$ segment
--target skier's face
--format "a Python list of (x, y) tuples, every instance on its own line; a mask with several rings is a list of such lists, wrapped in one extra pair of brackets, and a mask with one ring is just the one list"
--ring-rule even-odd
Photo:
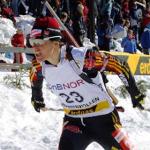
[(49, 40), (45, 41), (41, 40), (39, 43), (35, 43), (33, 47), (35, 51), (35, 54), (36, 58), (39, 62), (51, 59), (54, 59), (55, 58), (58, 53), (59, 55), (59, 42), (57, 41), (51, 41)]

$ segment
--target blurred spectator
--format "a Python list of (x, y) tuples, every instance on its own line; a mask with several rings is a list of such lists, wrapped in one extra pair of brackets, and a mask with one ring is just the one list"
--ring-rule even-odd
[(66, 12), (69, 16), (71, 15), (70, 12), (71, 12), (70, 8), (70, 4), (69, 0), (61, 0), (61, 5), (62, 11)]
[(101, 0), (99, 3), (99, 16), (102, 16), (100, 17), (102, 20), (103, 17), (107, 18), (108, 21), (111, 15), (113, 3), (115, 1), (111, 0)]
[[(25, 47), (25, 38), (22, 30), (18, 28), (16, 34), (14, 34), (11, 40), (11, 44), (15, 47)], [(21, 53), (14, 53), (14, 63), (21, 63), (22, 65), (23, 61), (23, 54)]]
[(144, 0), (136, 0), (136, 4), (140, 5), (138, 6), (141, 7), (142, 11), (143, 9), (143, 12), (146, 7), (146, 1)]
[(11, 0), (11, 7), (15, 15), (15, 16), (19, 16), (19, 11), (18, 10), (19, 4), (19, 0)]
[(44, 5), (43, 0), (29, 0), (29, 8), (28, 13), (33, 16), (36, 17), (37, 17), (41, 16)]
[(62, 12), (60, 18), (63, 24), (67, 27), (69, 31), (73, 34), (72, 21), (69, 17), (67, 13), (66, 12)]
[(130, 27), (130, 22), (127, 18), (124, 23), (124, 28), (126, 31), (127, 32)]
[(146, 7), (146, 9), (144, 13), (144, 16), (142, 22), (142, 27), (143, 29), (147, 26), (146, 25), (150, 23), (150, 4), (148, 3)]
[(68, 15), (67, 12), (62, 12), (60, 17), (61, 21), (65, 24), (66, 23), (68, 19)]
[(129, 18), (130, 11), (129, 6), (129, 1), (131, 0), (123, 0), (122, 5), (122, 14), (123, 18)]
[(142, 32), (141, 41), (141, 45), (143, 49), (143, 53), (149, 55), (150, 53), (150, 24), (148, 24), (145, 28), (143, 34)]
[(26, 0), (20, 0), (18, 5), (18, 9), (19, 15), (26, 15), (28, 12), (29, 7), (28, 7), (27, 3), (28, 4)]
[(98, 45), (101, 50), (110, 51), (111, 46), (112, 48), (111, 42), (112, 44), (112, 39), (111, 32), (113, 24), (112, 26), (112, 20), (106, 21), (105, 20), (104, 18), (102, 22), (98, 22), (97, 32), (98, 38)]
[(115, 0), (114, 0), (112, 4), (111, 17), (113, 19), (114, 25), (116, 23), (118, 19), (122, 18), (121, 10), (121, 6), (119, 2)]
[(3, 3), (1, 3), (1, 13), (2, 17), (7, 18), (13, 21), (13, 22), (15, 26), (16, 20), (15, 19), (13, 10), (8, 6), (7, 2), (3, 0)]
[(86, 27), (83, 20), (83, 13), (84, 7), (80, 1), (77, 1), (76, 6), (76, 8), (74, 12), (73, 21), (73, 28), (74, 36), (80, 46), (84, 45), (83, 44), (84, 37), (86, 36)]
[[(84, 23), (86, 23), (87, 25), (88, 20), (88, 16), (89, 10), (87, 6), (86, 0), (81, 0), (82, 2), (83, 8), (84, 6), (83, 13), (83, 19)], [(95, 4), (95, 3), (94, 2), (94, 4)]]
[(136, 42), (135, 37), (133, 31), (134, 30), (128, 30), (127, 37), (125, 37), (122, 41), (121, 45), (124, 49), (124, 52), (135, 54), (137, 51)]
[[(50, 4), (61, 20), (73, 35), (81, 47), (83, 45), (83, 41), (84, 37), (86, 37), (88, 33), (95, 35), (94, 30), (90, 31), (91, 24), (89, 23), (90, 13), (95, 14), (91, 17), (97, 21), (97, 27), (96, 31), (98, 36), (98, 44), (99, 48), (108, 51), (112, 48), (112, 38), (115, 40), (121, 38), (128, 37), (127, 34), (128, 29), (132, 29), (135, 35), (133, 39), (136, 40), (137, 45), (136, 46), (140, 49), (138, 46), (142, 45), (143, 49), (146, 49), (145, 46), (147, 42), (146, 40), (142, 40), (144, 36), (148, 36), (148, 30), (147, 25), (150, 24), (150, 0), (93, 0), (93, 8), (94, 6), (93, 12), (89, 11), (91, 4), (91, 0), (47, 0)], [(2, 17), (10, 18), (15, 24), (15, 20), (14, 16), (18, 16), (21, 14), (27, 14), (27, 12), (33, 16), (37, 18), (44, 16), (51, 16), (51, 15), (45, 4), (45, 0), (0, 0), (1, 13)], [(10, 3), (12, 7), (9, 7), (9, 3)], [(144, 53), (147, 53), (147, 49), (145, 51)], [(141, 37), (142, 34), (142, 39)]]
[(141, 26), (141, 22), (143, 15), (141, 7), (139, 7), (139, 4), (138, 6), (135, 0), (132, 1), (132, 6), (130, 12), (130, 17), (131, 27), (134, 32), (136, 40), (137, 40), (138, 43), (139, 41), (139, 34)]
[(55, 12), (56, 12), (58, 16), (60, 16), (62, 8), (61, 7), (61, 0), (49, 0), (50, 5), (52, 6)]
[(106, 32), (106, 25), (108, 25), (104, 22), (98, 22), (97, 29), (98, 42), (98, 46), (100, 49), (101, 50), (105, 50), (106, 48), (105, 38)]
[(0, 8), (6, 6), (7, 6), (7, 1), (5, 0), (0, 0)]
[(115, 25), (112, 29), (112, 36), (114, 39), (118, 39), (123, 38), (127, 36), (127, 32), (125, 28), (124, 27), (125, 20), (123, 18), (119, 18), (121, 19), (118, 19), (117, 23)]

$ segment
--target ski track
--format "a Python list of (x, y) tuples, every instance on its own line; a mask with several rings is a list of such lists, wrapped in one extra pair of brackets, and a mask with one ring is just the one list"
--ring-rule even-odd
[[(38, 113), (34, 111), (30, 102), (31, 96), (31, 89), (26, 87), (22, 90), (14, 88), (10, 86), (4, 84), (3, 77), (9, 73), (4, 72), (0, 72), (0, 115), (0, 150), (57, 150), (59, 139), (61, 132), (62, 122), (63, 116), (63, 112), (58, 112), (50, 111)], [(133, 109), (129, 98), (126, 100), (122, 99), (116, 95), (120, 100), (119, 104), (125, 107), (125, 113), (120, 113), (120, 117), (124, 127), (134, 144), (136, 144), (138, 150), (149, 150), (150, 144), (150, 122), (149, 124), (150, 116), (150, 112), (141, 112), (137, 109)], [(61, 108), (59, 101), (46, 89), (46, 86), (44, 82), (44, 93), (45, 101), (48, 107)], [(90, 144), (86, 150), (104, 150), (98, 144), (94, 142), (94, 143)], [(118, 78), (114, 76), (110, 76), (109, 83), (112, 88), (114, 82), (118, 82)], [(150, 109), (150, 103), (148, 100), (150, 95), (148, 90), (148, 96), (146, 100), (146, 106)], [(30, 86), (28, 78), (25, 78), (27, 84)], [(148, 77), (146, 81), (150, 81)], [(116, 86), (122, 83), (118, 83)]]

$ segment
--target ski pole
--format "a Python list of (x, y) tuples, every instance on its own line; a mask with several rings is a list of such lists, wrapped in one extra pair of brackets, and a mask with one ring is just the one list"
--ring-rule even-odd
[(148, 108), (144, 108), (140, 103), (137, 108), (141, 111), (145, 111), (150, 112), (150, 109)]
[(40, 109), (44, 112), (47, 111), (63, 111), (63, 109), (57, 109), (45, 107)]
[(150, 109), (148, 108), (144, 108), (144, 110), (150, 112)]
[(63, 34), (65, 38), (69, 40), (71, 44), (77, 47), (79, 47), (79, 45), (71, 34), (66, 27), (62, 22), (53, 9), (50, 4), (49, 4), (46, 0), (45, 5), (53, 16), (54, 17), (55, 17), (58, 22), (59, 23), (61, 27), (64, 32)]

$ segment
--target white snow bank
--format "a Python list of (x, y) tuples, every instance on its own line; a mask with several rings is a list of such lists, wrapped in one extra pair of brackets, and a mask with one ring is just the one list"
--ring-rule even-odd
[(35, 20), (35, 18), (29, 15), (20, 15), (20, 16), (15, 18), (16, 20), (17, 27), (22, 29), (23, 32), (25, 36), (29, 34), (30, 34), (32, 28)]
[[(22, 90), (21, 90), (5, 85), (3, 81), (3, 77), (9, 74), (13, 77), (14, 73), (8, 73), (0, 72), (0, 98), (1, 96), (0, 105), (0, 146), (0, 150), (57, 150), (59, 139), (61, 134), (62, 124), (63, 112), (50, 111), (44, 112), (39, 113), (35, 112), (31, 104), (31, 89), (28, 87), (26, 87)], [(137, 147), (138, 150), (149, 150), (150, 144), (150, 127), (149, 123), (150, 117), (150, 112), (141, 112), (138, 110), (132, 108), (131, 101), (129, 97), (125, 99), (120, 98), (116, 93), (116, 95), (119, 100), (119, 105), (125, 106), (125, 112), (120, 114), (121, 120), (125, 128), (128, 132), (130, 137)], [(59, 103), (56, 98), (50, 93), (46, 87), (45, 83), (44, 81), (44, 85), (43, 89), (45, 101), (47, 107), (60, 108)], [(122, 84), (118, 79), (118, 76), (108, 76), (109, 80), (109, 86), (115, 94), (114, 88), (115, 88)], [(93, 143), (88, 146), (86, 150), (102, 150), (101, 145), (100, 147), (97, 143)], [(150, 100), (149, 102), (150, 94), (148, 90), (146, 100), (145, 107), (150, 108)], [(142, 79), (148, 82), (150, 81), (150, 77), (141, 76), (137, 76), (136, 80)], [(24, 77), (26, 84), (30, 85), (28, 77)]]
[(3, 44), (10, 45), (10, 40), (12, 36), (16, 33), (16, 30), (14, 26), (12, 21), (9, 19), (0, 17), (0, 44)]

